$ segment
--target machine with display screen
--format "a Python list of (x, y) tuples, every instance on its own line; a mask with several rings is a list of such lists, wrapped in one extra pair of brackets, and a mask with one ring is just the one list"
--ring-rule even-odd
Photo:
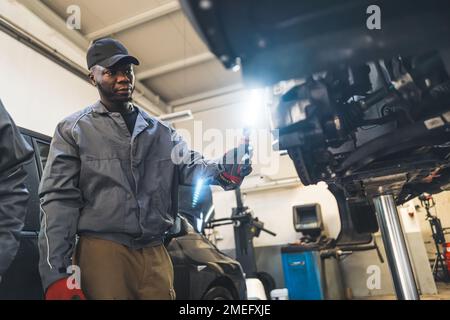
[(322, 217), (320, 205), (316, 203), (317, 204), (299, 205), (293, 207), (293, 217), (294, 227), (297, 232), (302, 232), (304, 236), (305, 234), (316, 238), (322, 233), (323, 227)]

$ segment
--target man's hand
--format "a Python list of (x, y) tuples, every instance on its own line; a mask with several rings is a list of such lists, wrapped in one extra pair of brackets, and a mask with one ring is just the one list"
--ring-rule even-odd
[(240, 146), (229, 151), (223, 156), (222, 160), (219, 165), (222, 171), (216, 178), (220, 185), (226, 190), (232, 190), (240, 187), (245, 176), (249, 175), (252, 171), (251, 162), (252, 153), (252, 149), (250, 145), (245, 143), (240, 145)]
[(83, 293), (81, 289), (70, 289), (67, 284), (67, 278), (63, 278), (51, 284), (48, 288), (45, 295), (45, 300), (87, 300)]

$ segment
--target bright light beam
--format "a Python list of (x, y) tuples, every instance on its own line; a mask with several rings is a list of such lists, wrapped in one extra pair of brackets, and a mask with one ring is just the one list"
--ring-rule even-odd
[(201, 178), (199, 178), (195, 186), (194, 194), (193, 195), (192, 206), (193, 208), (196, 207), (199, 199), (203, 184), (204, 184), (204, 180)]
[(245, 126), (251, 128), (255, 127), (258, 123), (261, 117), (263, 111), (264, 99), (264, 89), (253, 89), (248, 92), (248, 97), (246, 102), (244, 106), (244, 116), (243, 118)]

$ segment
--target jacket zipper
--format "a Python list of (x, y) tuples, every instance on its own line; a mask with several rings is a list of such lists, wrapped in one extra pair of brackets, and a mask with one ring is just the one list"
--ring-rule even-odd
[(140, 208), (139, 203), (137, 199), (137, 185), (136, 180), (134, 176), (133, 168), (133, 164), (134, 156), (133, 157), (134, 149), (134, 139), (136, 139), (132, 137), (131, 139), (130, 150), (130, 164), (131, 174), (133, 182), (133, 186), (134, 192), (136, 196), (133, 198), (136, 198), (137, 204), (137, 208), (138, 214), (137, 216), (138, 220), (139, 228), (141, 232), (141, 236), (143, 236), (144, 233), (142, 227), (140, 219)]

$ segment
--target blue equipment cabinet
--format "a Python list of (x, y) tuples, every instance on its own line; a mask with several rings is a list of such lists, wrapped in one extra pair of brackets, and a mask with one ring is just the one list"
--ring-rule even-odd
[(281, 248), (282, 256), (282, 262), (285, 282), (285, 286), (288, 288), (289, 298), (291, 300), (324, 300), (324, 293), (321, 274), (321, 262), (320, 255), (318, 250), (308, 250), (301, 246), (289, 246)]
[(320, 205), (316, 203), (297, 205), (293, 207), (293, 220), (295, 232), (302, 232), (302, 237), (299, 244), (285, 246), (281, 248), (282, 261), (285, 285), (288, 290), (289, 300), (305, 300), (344, 299), (344, 285), (341, 278), (341, 273), (339, 263), (337, 259), (325, 256), (321, 257), (321, 250), (330, 249), (329, 245), (333, 245), (333, 239), (328, 238), (324, 235), (322, 218)]

